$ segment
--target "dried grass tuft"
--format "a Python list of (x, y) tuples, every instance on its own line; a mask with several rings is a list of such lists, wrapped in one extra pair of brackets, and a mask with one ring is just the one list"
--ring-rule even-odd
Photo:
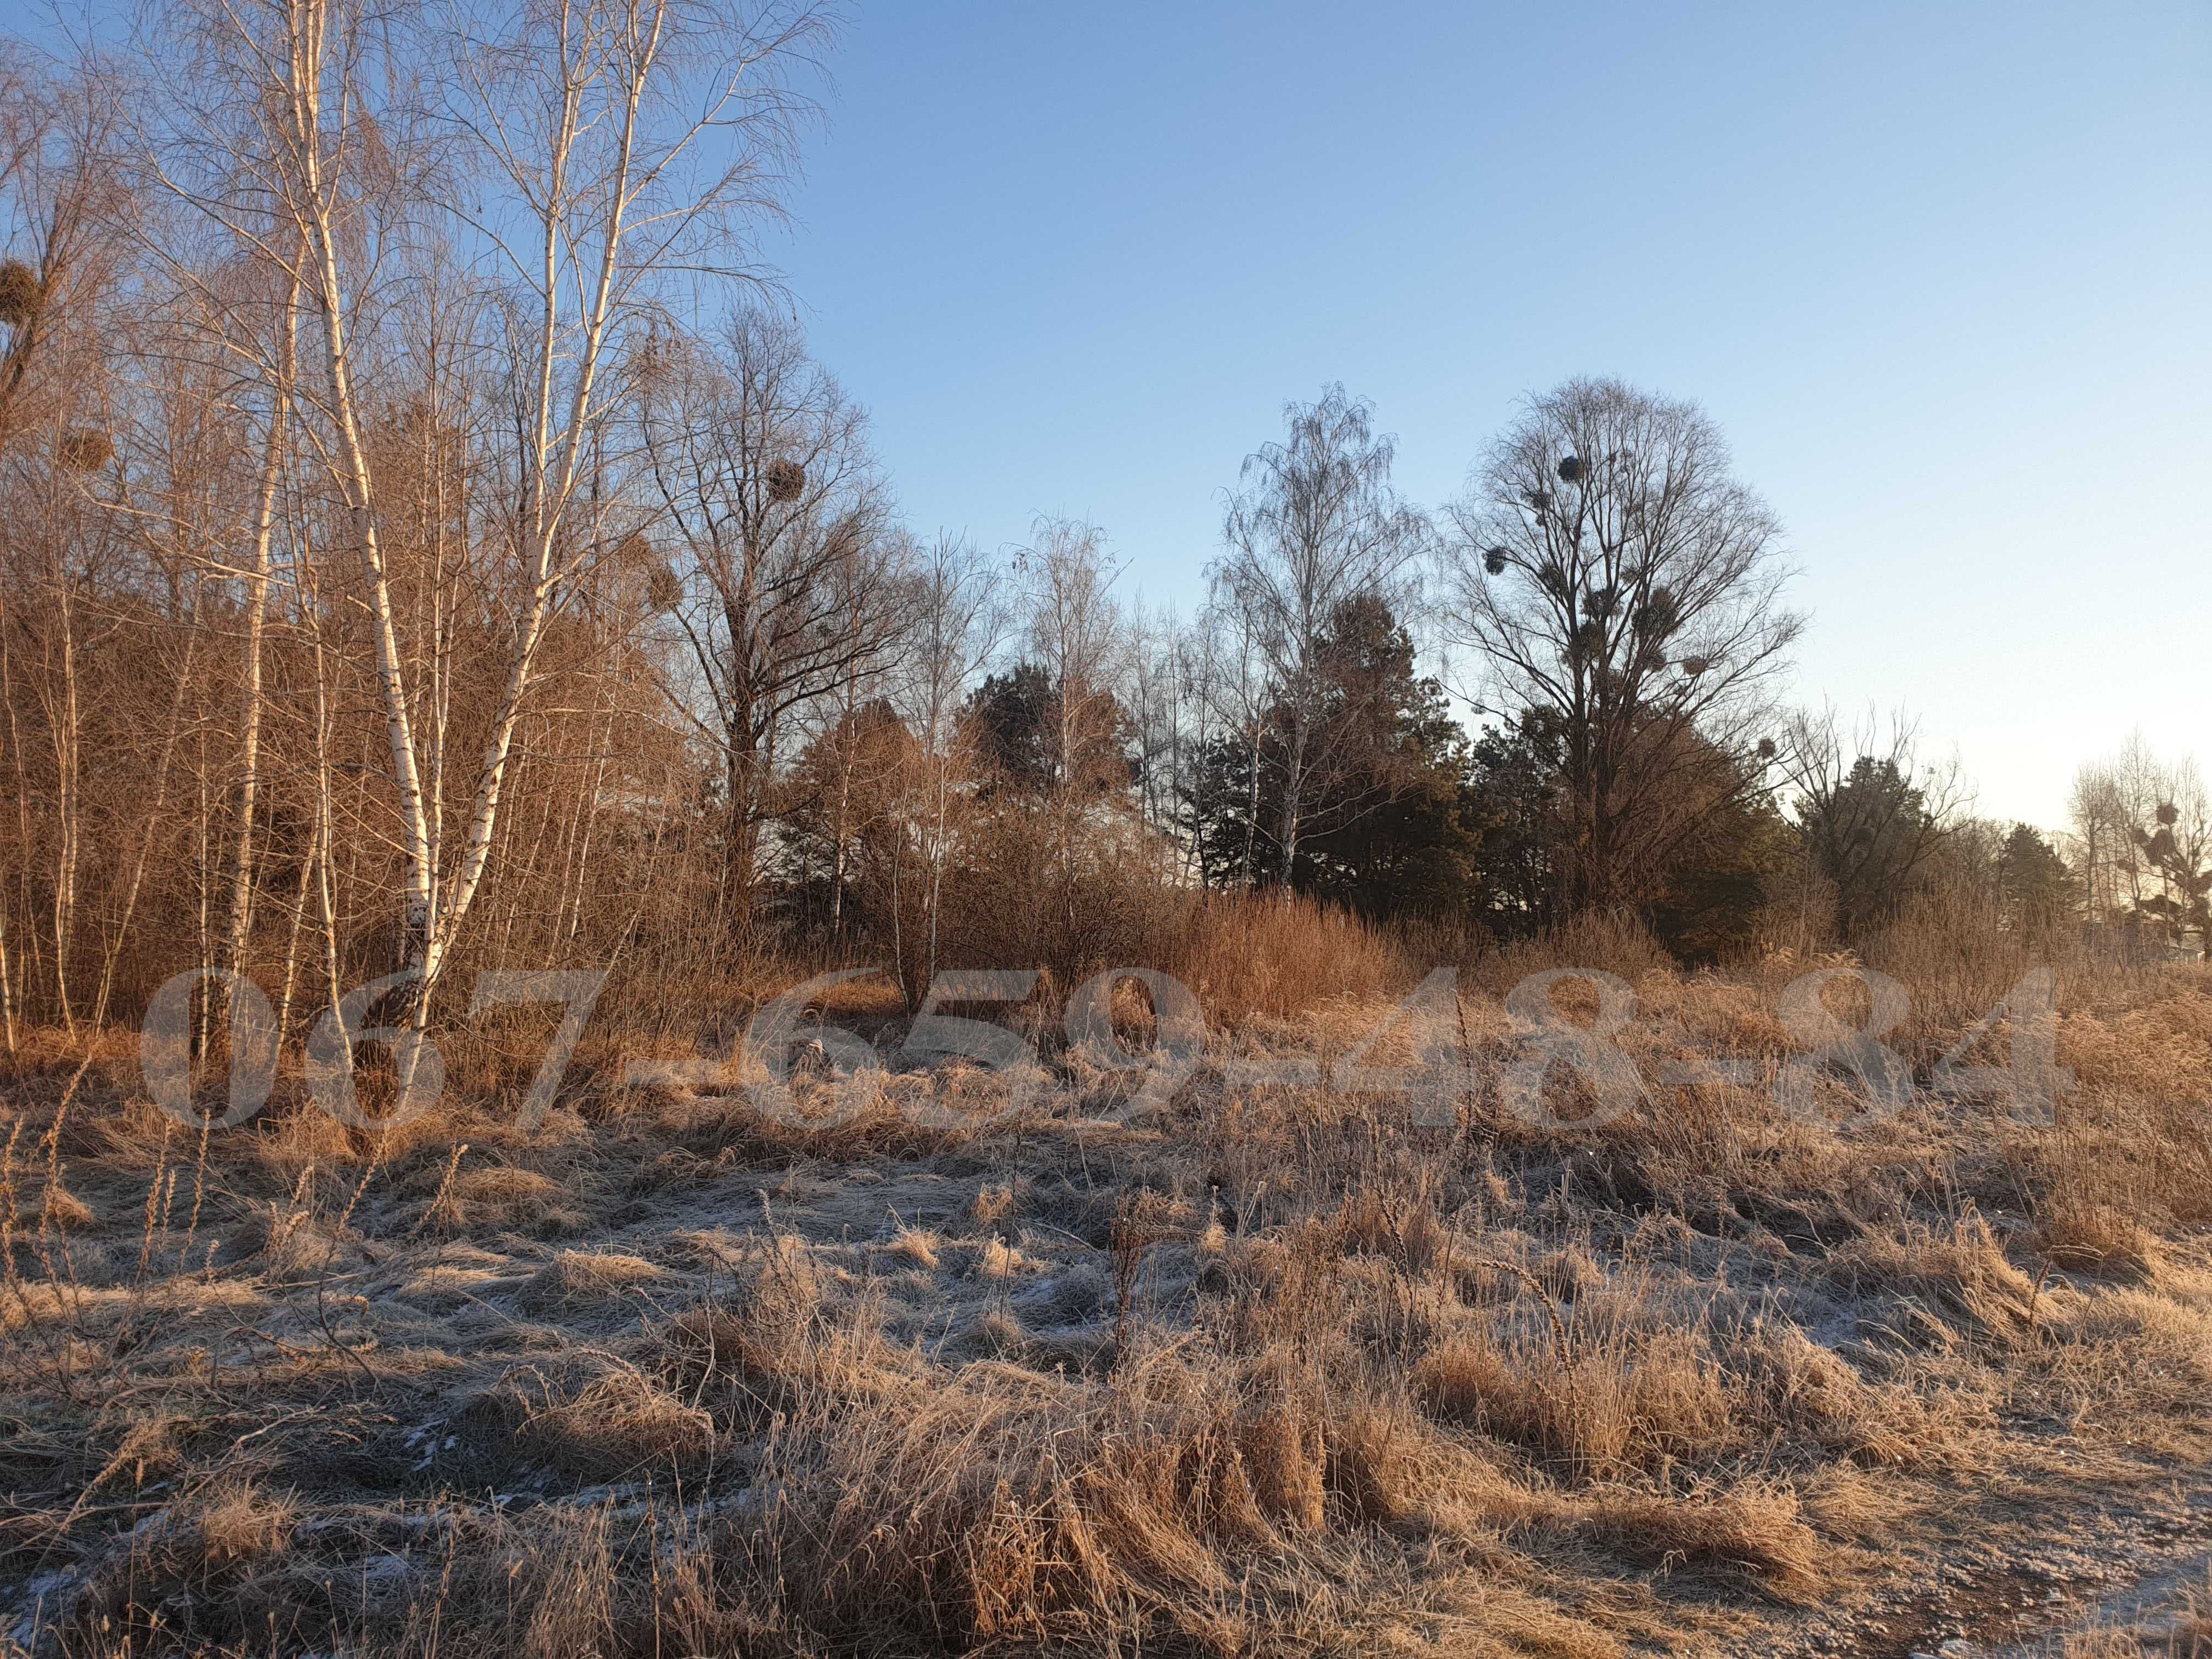
[(246, 1633), (238, 1594), (254, 1577), (283, 1559), (301, 1519), (295, 1502), (240, 1481), (202, 1489), (191, 1501), (179, 1500), (131, 1534), (127, 1549), (95, 1568), (70, 1608), (64, 1634), (70, 1649), (100, 1653), (204, 1650), (235, 1642)]
[(621, 1298), (633, 1288), (651, 1283), (662, 1277), (661, 1270), (651, 1262), (634, 1255), (606, 1252), (563, 1250), (532, 1278), (520, 1294), (520, 1304), (530, 1312), (543, 1313)]
[(40, 1215), (46, 1224), (61, 1230), (81, 1231), (94, 1226), (100, 1218), (92, 1206), (69, 1189), (57, 1178), (46, 1187), (40, 1200)]
[(2052, 1267), (2091, 1276), (2136, 1281), (2154, 1280), (2159, 1274), (2160, 1254), (2154, 1237), (2135, 1215), (2116, 1205), (2074, 1193), (2056, 1194), (2043, 1208), (2040, 1222), (2033, 1237), (2033, 1247)]
[(529, 1412), (514, 1431), (517, 1447), (584, 1479), (607, 1480), (633, 1476), (659, 1467), (678, 1469), (702, 1464), (713, 1455), (720, 1441), (711, 1413), (678, 1397), (635, 1369), (622, 1368), (597, 1377), (571, 1396), (555, 1400)]
[(1721, 1490), (1705, 1489), (1660, 1494), (1619, 1492), (1601, 1493), (1587, 1502), (1582, 1523), (1586, 1533), (1634, 1561), (1650, 1565), (1666, 1573), (1686, 1572), (1748, 1589), (1785, 1604), (1802, 1604), (1814, 1599), (1824, 1583), (1820, 1540), (1802, 1519), (1797, 1495), (1784, 1486), (1753, 1480)]
[(1826, 1269), (1836, 1282), (1856, 1292), (1889, 1293), (1917, 1310), (1972, 1337), (2002, 1346), (2014, 1345), (2029, 1330), (2033, 1318), (2035, 1286), (2008, 1258), (1986, 1219), (1970, 1206), (1954, 1218), (1939, 1224), (1908, 1222), (1888, 1227), (1869, 1227), (1829, 1255)]

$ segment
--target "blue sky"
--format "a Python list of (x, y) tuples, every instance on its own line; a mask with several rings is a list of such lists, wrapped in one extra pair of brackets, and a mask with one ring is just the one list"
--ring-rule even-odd
[(1607, 373), (1705, 404), (1732, 439), (1741, 471), (1784, 515), (1814, 629), (1799, 653), (1801, 698), (1907, 707), (1980, 783), (1982, 811), (2057, 824), (2071, 769), (2141, 727), (2154, 744), (2212, 761), (2212, 5), (1632, 6), (907, 4), (858, 3), (834, 57), (829, 131), (811, 142), (791, 232), (770, 240), (819, 355), (874, 413), (881, 450), (915, 526), (963, 529), (988, 546), (1021, 540), (1035, 512), (1067, 512), (1103, 524), (1147, 600), (1193, 603), (1241, 457), (1279, 430), (1281, 404), (1341, 379), (1400, 439), (1400, 485), (1426, 504), (1457, 492), (1471, 459), (1523, 394), (1577, 373)]

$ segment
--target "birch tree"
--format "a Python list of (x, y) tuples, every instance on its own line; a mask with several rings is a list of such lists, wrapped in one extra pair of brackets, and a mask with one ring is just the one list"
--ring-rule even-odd
[[(298, 285), (309, 324), (318, 459), (338, 503), (366, 611), (401, 864), (397, 904), (412, 1024), (427, 1023), (431, 993), (487, 876), (520, 720), (536, 683), (546, 630), (608, 544), (609, 442), (624, 393), (616, 374), (645, 325), (688, 304), (700, 276), (742, 276), (747, 228), (775, 205), (800, 104), (787, 74), (823, 35), (821, 14), (804, 5), (599, 0), (492, 9), (372, 9), (356, 0), (202, 1), (180, 15), (201, 72), (151, 155), (155, 177)], [(401, 251), (448, 238), (482, 285), (489, 327), (475, 345), (506, 380), (514, 414), (495, 532), (504, 577), (496, 688), (454, 850), (448, 854), (428, 758), (444, 734), (420, 731), (419, 654), (408, 646), (386, 530), (393, 514), (370, 453), (379, 403), (370, 333)]]
[(1425, 550), (1426, 520), (1390, 486), (1395, 441), (1372, 429), (1372, 407), (1333, 384), (1314, 404), (1287, 404), (1288, 436), (1248, 456), (1224, 517), (1225, 552), (1212, 572), (1217, 603), (1241, 612), (1284, 727), (1282, 789), (1273, 829), (1280, 881), (1287, 887), (1311, 799), (1310, 779), (1346, 757), (1329, 752), (1324, 710), (1333, 692), (1322, 664), (1330, 630), (1341, 606), (1364, 599), (1379, 599), (1395, 614), (1405, 614), (1413, 594), (1417, 562)]
[(956, 853), (956, 805), (967, 758), (966, 727), (959, 717), (965, 695), (995, 655), (1011, 625), (1012, 612), (999, 568), (964, 540), (940, 535), (919, 556), (914, 618), (907, 637), (907, 666), (899, 686), (898, 703), (918, 738), (919, 775), (908, 814), (917, 827), (923, 878), (919, 972), (900, 971), (910, 1003), (936, 976), (942, 942), (945, 883)]

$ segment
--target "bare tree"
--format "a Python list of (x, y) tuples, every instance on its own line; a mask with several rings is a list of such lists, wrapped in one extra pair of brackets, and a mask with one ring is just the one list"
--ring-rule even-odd
[[(1166, 670), (1172, 684), (1174, 732), (1168, 813), (1180, 846), (1184, 872), (1205, 885), (1226, 874), (1211, 868), (1195, 801), (1201, 769), (1212, 745), (1249, 729), (1237, 705), (1232, 626), (1215, 608), (1207, 605), (1188, 626), (1177, 626), (1171, 642)], [(1249, 883), (1249, 865), (1243, 875)]]
[(2091, 763), (2078, 769), (2069, 793), (2068, 805), (2074, 862), (2083, 882), (2085, 908), (2092, 923), (2107, 924), (2130, 908), (2140, 863), (2131, 836), (2135, 824), (2117, 769), (2107, 763)]
[(1329, 774), (1347, 757), (1330, 752), (1325, 711), (1336, 690), (1322, 666), (1329, 633), (1343, 607), (1357, 600), (1376, 598), (1401, 616), (1416, 588), (1415, 568), (1426, 546), (1427, 520), (1397, 496), (1389, 482), (1395, 441), (1372, 430), (1372, 406), (1332, 384), (1316, 404), (1285, 405), (1288, 436), (1248, 456), (1224, 517), (1225, 554), (1211, 570), (1217, 602), (1249, 619), (1250, 638), (1283, 726), (1283, 786), (1274, 831), (1280, 879), (1287, 887), (1310, 805), (1311, 778)]
[[(402, 851), (401, 933), (416, 1024), (489, 867), (517, 734), (550, 626), (606, 542), (607, 443), (620, 393), (609, 377), (635, 334), (683, 295), (677, 277), (727, 265), (715, 250), (771, 201), (796, 106), (781, 70), (822, 34), (820, 15), (805, 5), (581, 0), (484, 13), (372, 10), (351, 0), (262, 0), (240, 8), (208, 1), (179, 9), (161, 40), (195, 58), (192, 92), (146, 149), (151, 174), (300, 285), (321, 372), (313, 392), (318, 448), (357, 559)], [(389, 538), (392, 516), (373, 455), (381, 415), (363, 377), (380, 284), (439, 221), (477, 262), (494, 328), (476, 343), (503, 368), (515, 412), (500, 537), (507, 578), (496, 680), (456, 855), (447, 857), (442, 830), (442, 731), (428, 734)]]
[(898, 684), (897, 702), (917, 736), (920, 767), (907, 815), (915, 827), (923, 878), (919, 972), (900, 971), (910, 1000), (936, 977), (942, 943), (944, 884), (957, 851), (956, 818), (958, 784), (966, 767), (966, 730), (958, 717), (963, 697), (1000, 647), (1012, 621), (1012, 606), (1000, 569), (964, 540), (940, 535), (920, 556), (915, 574), (915, 603), (912, 623), (904, 641), (905, 667)]
[(2118, 753), (2106, 765), (2125, 827), (2121, 870), (2126, 882), (2130, 917), (2139, 920), (2146, 902), (2151, 898), (2158, 874), (2136, 836), (2154, 823), (2157, 807), (2172, 796), (2173, 786), (2166, 766), (2138, 730), (2130, 733)]
[(2138, 732), (2131, 735), (2114, 758), (2081, 768), (2069, 801), (2084, 876), (2094, 903), (2101, 893), (2108, 912), (2180, 942), (2190, 932), (2198, 933), (2201, 951), (2212, 959), (2212, 798), (2192, 757), (2167, 762), (2153, 752)]
[(1234, 602), (1233, 596), (1218, 592), (1200, 617), (1201, 645), (1194, 662), (1199, 675), (1193, 739), (1198, 752), (1204, 754), (1207, 738), (1218, 733), (1224, 742), (1232, 734), (1243, 752), (1247, 793), (1241, 817), (1244, 830), (1233, 869), (1200, 870), (1203, 881), (1228, 881), (1249, 889), (1257, 883), (1264, 741), (1267, 728), (1269, 688), (1262, 670), (1255, 617)]
[[(247, 971), (257, 871), (257, 812), (261, 810), (261, 760), (264, 708), (265, 647), (283, 501), (279, 495), (289, 459), (289, 421), (297, 365), (296, 337), (300, 290), (296, 277), (286, 276), (279, 283), (283, 296), (271, 307), (274, 342), (260, 415), (263, 424), (260, 459), (241, 585), (244, 588), (245, 636), (239, 690), (240, 709), (236, 765), (231, 889), (222, 964), (236, 977)], [(281, 1042), (281, 1029), (271, 1036)]]
[(471, 220), (508, 272), (517, 380), (528, 387), (520, 429), (521, 513), (515, 533), (527, 592), (483, 761), (462, 862), (453, 878), (447, 932), (458, 923), (483, 874), (510, 745), (548, 622), (568, 583), (602, 545), (599, 524), (586, 521), (601, 498), (604, 436), (617, 400), (602, 382), (630, 326), (660, 316), (671, 274), (705, 268), (731, 274), (723, 249), (744, 247), (747, 216), (772, 210), (798, 104), (784, 79), (786, 62), (809, 51), (827, 28), (813, 5), (744, 0), (568, 0), (550, 8), (519, 7), (480, 38), (465, 9), (454, 13), (455, 70), (447, 118), (475, 140), (495, 188)]
[(2161, 890), (2155, 902), (2147, 901), (2143, 908), (2165, 926), (2175, 945), (2183, 944), (2191, 931), (2197, 936), (2200, 959), (2212, 963), (2212, 799), (2193, 759), (2185, 757), (2169, 769), (2163, 798), (2153, 810), (2153, 823), (2137, 830), (2136, 844), (2157, 872)]
[(1900, 714), (1881, 721), (1870, 714), (1855, 727), (1847, 728), (1832, 707), (1790, 717), (1779, 759), (1781, 771), (1795, 796), (1790, 805), (1814, 870), (1833, 886), (1838, 920), (1848, 937), (1893, 916), (1933, 861), (1968, 821), (1971, 796), (1956, 759), (1932, 764), (1920, 758), (1917, 726)]
[(1015, 550), (1012, 572), (1022, 660), (997, 684), (1009, 697), (994, 705), (989, 683), (967, 710), (971, 733), (990, 726), (999, 772), (990, 793), (988, 829), (997, 841), (985, 860), (997, 898), (979, 902), (1002, 911), (1015, 894), (1024, 894), (1035, 914), (1009, 932), (1001, 915), (979, 918), (981, 937), (997, 936), (997, 949), (1045, 949), (1043, 959), (1065, 969), (1097, 949), (1117, 905), (1109, 875), (1142, 838), (1131, 789), (1133, 733), (1121, 696), (1132, 658), (1127, 617), (1113, 592), (1123, 567), (1109, 553), (1097, 526), (1050, 515), (1036, 521), (1030, 544)]
[(1055, 798), (1071, 812), (1105, 787), (1128, 782), (1123, 711), (1116, 694), (1130, 665), (1131, 641), (1127, 619), (1111, 593), (1123, 568), (1106, 553), (1103, 535), (1096, 526), (1066, 519), (1047, 518), (1037, 520), (1030, 544), (1016, 553), (1015, 568), (1024, 613), (1025, 647), (1030, 659), (1042, 669), (1052, 689), (1051, 720), (1045, 747)]
[(1734, 477), (1721, 434), (1697, 406), (1644, 394), (1613, 380), (1575, 380), (1531, 400), (1524, 414), (1493, 443), (1450, 515), (1455, 530), (1443, 559), (1446, 637), (1478, 654), (1488, 673), (1487, 701), (1534, 712), (1559, 735), (1571, 832), (1565, 836), (1563, 898), (1571, 909), (1642, 901), (1662, 882), (1713, 806), (1709, 789), (1682, 787), (1686, 777), (1707, 772), (1716, 750), (1737, 767), (1740, 793), (1763, 787), (1759, 743), (1771, 740), (1770, 691), (1804, 622), (1780, 599), (1789, 572), (1780, 556), (1781, 526), (1764, 501)]
[(795, 329), (759, 312), (734, 317), (714, 349), (662, 343), (639, 404), (644, 445), (678, 597), (670, 617), (683, 642), (688, 683), (677, 690), (722, 759), (724, 802), (722, 898), (726, 933), (743, 938), (752, 927), (763, 827), (775, 811), (770, 787), (796, 711), (840, 690), (856, 699), (890, 672), (913, 599), (900, 539), (890, 533), (888, 501), (866, 444), (865, 416), (808, 356)]
[[(0, 269), (9, 343), (0, 356), (0, 455), (25, 486), (0, 564), (0, 677), (13, 682), (17, 662), (37, 664), (28, 686), (40, 707), (46, 762), (34, 774), (12, 702), (9, 722), (24, 909), (28, 914), (34, 800), (42, 799), (51, 816), (43, 936), (27, 939), (33, 969), (50, 948), (43, 978), (64, 1028), (76, 1027), (71, 977), (86, 929), (80, 927), (93, 833), (88, 821), (88, 751), (104, 689), (84, 672), (120, 628), (112, 604), (145, 574), (125, 568), (106, 530), (98, 491), (118, 474), (109, 410), (112, 345), (100, 313), (118, 280), (123, 247), (114, 231), (126, 193), (112, 169), (113, 100), (98, 76), (42, 74), (12, 52), (0, 61), (0, 198), (8, 254)], [(18, 1009), (14, 941), (0, 934), (0, 994), (10, 1030)], [(127, 821), (143, 803), (135, 794), (112, 802)], [(114, 962), (118, 940), (111, 932), (106, 960)]]
[(1178, 839), (1179, 801), (1188, 781), (1184, 744), (1191, 726), (1187, 702), (1199, 682), (1184, 672), (1189, 665), (1184, 630), (1172, 608), (1148, 613), (1140, 604), (1133, 609), (1127, 702), (1136, 739), (1137, 799), (1141, 817), (1153, 833), (1170, 842)]

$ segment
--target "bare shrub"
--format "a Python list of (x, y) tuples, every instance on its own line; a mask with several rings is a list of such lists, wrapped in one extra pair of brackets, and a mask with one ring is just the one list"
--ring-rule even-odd
[(1672, 973), (1674, 963), (1662, 945), (1630, 915), (1613, 911), (1594, 911), (1583, 914), (1545, 938), (1513, 943), (1480, 957), (1474, 966), (1474, 981), (1494, 994), (1503, 994), (1529, 975), (1555, 969), (1590, 969), (1614, 974), (1633, 986), (1650, 975)]
[(1273, 896), (1199, 895), (1185, 897), (1161, 922), (1147, 942), (1152, 963), (1190, 987), (1210, 1020), (1232, 1026), (1260, 1015), (1289, 1019), (1334, 998), (1353, 997), (1372, 1003), (1408, 988), (1433, 963), (1410, 960), (1386, 933), (1369, 923), (1304, 899)]

